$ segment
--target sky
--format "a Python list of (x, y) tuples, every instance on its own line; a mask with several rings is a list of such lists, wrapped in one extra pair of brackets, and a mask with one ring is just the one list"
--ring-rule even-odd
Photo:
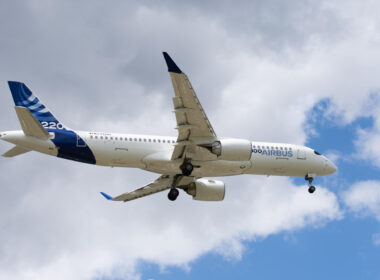
[[(307, 145), (329, 157), (340, 168), (336, 174), (315, 179), (316, 193), (309, 195), (304, 178), (274, 177), (247, 175), (221, 178), (226, 184), (226, 196), (223, 202), (211, 203), (195, 201), (184, 193), (172, 204), (163, 193), (126, 203), (111, 203), (99, 195), (100, 190), (115, 195), (146, 185), (158, 176), (142, 170), (92, 166), (31, 152), (14, 158), (0, 158), (0, 279), (119, 279), (229, 279), (233, 278), (248, 279), (380, 279), (380, 145), (380, 23), (380, 4), (376, 1), (281, 1), (277, 0), (261, 1), (70, 1), (56, 0), (4, 1), (0, 2), (0, 130), (20, 130), (7, 80), (24, 81), (62, 123), (73, 129), (176, 136), (172, 104), (173, 90), (161, 51), (167, 51), (189, 78), (217, 134), (226, 137)], [(0, 153), (6, 152), (13, 145), (1, 142)]]

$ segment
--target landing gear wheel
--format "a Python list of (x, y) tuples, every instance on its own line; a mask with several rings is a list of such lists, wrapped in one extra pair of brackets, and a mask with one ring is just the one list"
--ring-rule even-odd
[(193, 166), (191, 163), (192, 162), (185, 162), (182, 166), (181, 171), (182, 169), (182, 174), (185, 176), (190, 176), (192, 172), (194, 167)]
[(312, 193), (311, 194), (315, 192), (316, 188), (314, 186), (310, 186), (308, 190), (310, 192), (308, 193)]
[(313, 177), (309, 177), (307, 174), (305, 177), (306, 182), (307, 180), (308, 182), (309, 187), (308, 192), (312, 194), (313, 193), (314, 193), (316, 189), (315, 186), (312, 185), (313, 179), (314, 179)]
[(174, 188), (173, 188), (169, 191), (168, 195), (168, 199), (172, 201), (175, 201), (177, 198), (179, 194), (179, 193), (178, 189)]

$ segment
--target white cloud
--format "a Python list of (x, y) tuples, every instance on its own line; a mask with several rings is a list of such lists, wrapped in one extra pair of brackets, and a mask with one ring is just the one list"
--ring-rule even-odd
[[(374, 180), (369, 180), (367, 181), (361, 181), (354, 184), (346, 191), (342, 195), (343, 201), (348, 208), (351, 212), (360, 217), (374, 217), (380, 223), (380, 181)], [(380, 246), (380, 233), (374, 233), (372, 237), (373, 244), (376, 246)]]
[(373, 241), (376, 246), (380, 246), (380, 233), (376, 233), (378, 234), (374, 234), (373, 237)]
[[(32, 154), (15, 160), (2, 168), (9, 176), (3, 183), (6, 187), (3, 192), (10, 194), (9, 188), (19, 195), (2, 196), (0, 203), (8, 210), (0, 212), (0, 224), (2, 240), (0, 259), (0, 278), (9, 279), (88, 279), (97, 275), (106, 275), (139, 277), (134, 265), (140, 260), (156, 263), (161, 266), (174, 265), (185, 267), (189, 262), (210, 251), (216, 252), (227, 258), (240, 258), (244, 248), (242, 241), (265, 237), (271, 234), (287, 231), (292, 231), (308, 226), (320, 226), (341, 216), (336, 196), (322, 187), (313, 195), (308, 194), (306, 187), (295, 187), (288, 178), (245, 177), (239, 178), (227, 178), (227, 193), (225, 202), (211, 203), (193, 201), (183, 191), (176, 203), (169, 203), (165, 193), (127, 203), (115, 203), (104, 200), (98, 192), (103, 190), (113, 194), (117, 194), (152, 180), (155, 175), (150, 175), (145, 178), (136, 175), (143, 171), (129, 171), (76, 164), (66, 161), (45, 157), (37, 169), (31, 167), (33, 162), (44, 156)], [(17, 176), (20, 164), (36, 172), (26, 177)]]
[(344, 203), (349, 207), (349, 209), (360, 215), (368, 215), (373, 216), (380, 221), (380, 181), (370, 180), (358, 182), (354, 184), (346, 191), (342, 195)]
[(369, 128), (358, 128), (358, 135), (355, 141), (355, 145), (357, 150), (356, 155), (357, 158), (367, 161), (369, 161), (375, 166), (380, 168), (380, 149), (378, 144), (380, 140), (380, 111), (377, 109), (380, 104), (380, 94), (378, 93), (372, 96), (371, 100), (371, 107), (370, 105), (368, 111), (373, 121), (373, 126)]

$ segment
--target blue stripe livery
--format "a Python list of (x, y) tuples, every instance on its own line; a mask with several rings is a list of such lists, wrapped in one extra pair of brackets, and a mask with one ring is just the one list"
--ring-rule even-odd
[(96, 160), (93, 153), (84, 140), (75, 132), (64, 127), (45, 106), (40, 101), (24, 83), (13, 81), (9, 81), (8, 83), (16, 106), (26, 107), (48, 132), (53, 132), (55, 137), (51, 140), (58, 149), (58, 157), (81, 162), (86, 163), (95, 164)]
[(53, 124), (50, 123), (55, 123), (56, 128), (58, 123), (62, 126), (57, 128), (63, 129), (63, 127), (59, 122), (53, 115), (40, 101), (31, 91), (24, 83), (13, 81), (8, 81), (9, 86), (16, 106), (26, 107), (41, 124), (45, 127)]
[(90, 164), (95, 164), (96, 162), (94, 155), (83, 139), (79, 135), (73, 131), (67, 130), (54, 130), (48, 129), (49, 132), (55, 132), (55, 137), (51, 140), (58, 148), (58, 157)]

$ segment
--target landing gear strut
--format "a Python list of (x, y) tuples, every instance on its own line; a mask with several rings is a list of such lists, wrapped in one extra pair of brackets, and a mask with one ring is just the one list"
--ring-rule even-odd
[(316, 189), (315, 186), (312, 185), (313, 179), (313, 177), (309, 177), (307, 174), (305, 177), (305, 181), (306, 180), (308, 181), (309, 189), (308, 187), (308, 192), (312, 194), (313, 193), (314, 193)]
[(190, 176), (192, 172), (194, 167), (193, 166), (191, 162), (190, 161), (186, 161), (182, 164), (181, 168), (182, 174), (185, 176)]

